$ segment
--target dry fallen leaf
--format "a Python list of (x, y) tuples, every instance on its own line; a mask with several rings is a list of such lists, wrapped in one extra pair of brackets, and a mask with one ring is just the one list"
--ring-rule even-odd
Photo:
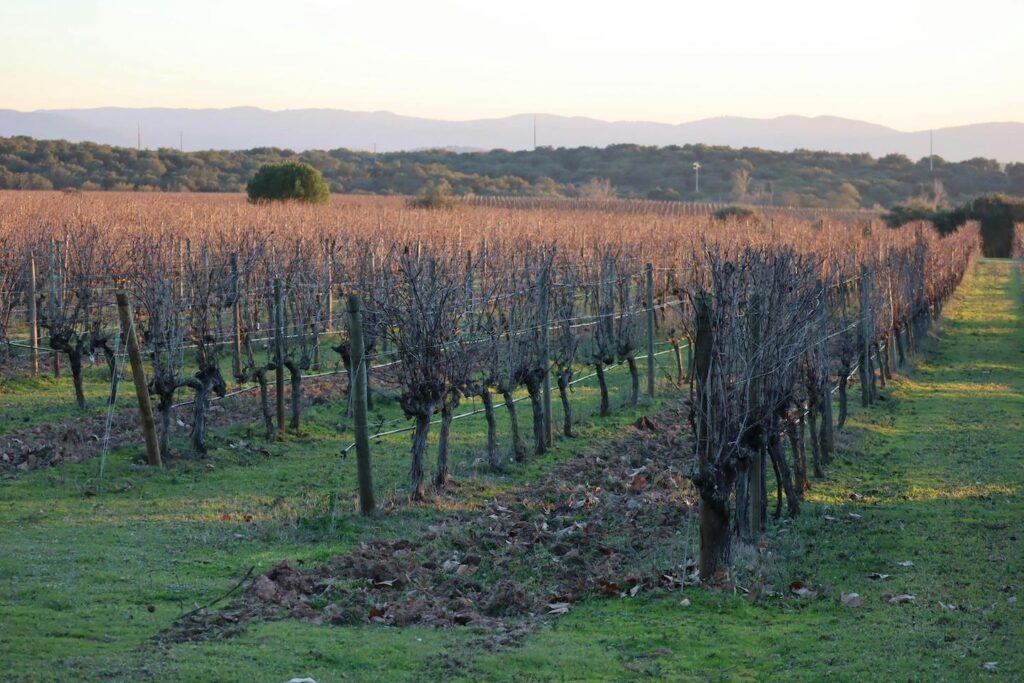
[(868, 575), (868, 578), (875, 580), (883, 580), (887, 579), (891, 575), (883, 574), (875, 572)]
[(841, 602), (845, 605), (849, 607), (859, 607), (861, 604), (860, 596), (856, 593), (841, 593)]
[(938, 602), (940, 608), (950, 611), (959, 611), (959, 607), (957, 605), (950, 603), (944, 603), (941, 601)]
[(882, 596), (884, 600), (890, 604), (905, 604), (913, 602), (916, 600), (916, 596), (909, 594), (892, 595), (887, 593)]
[(808, 588), (800, 581), (794, 581), (789, 586), (791, 593), (799, 597), (811, 598), (816, 597), (817, 593), (814, 591)]
[(998, 662), (993, 661), (991, 662), (986, 662), (981, 665), (983, 669), (988, 672), (995, 673), (997, 669)]
[(915, 566), (915, 562), (908, 560), (900, 562), (899, 561), (899, 566), (906, 567), (911, 567)]
[(688, 598), (684, 598), (679, 602), (680, 606), (685, 608), (690, 607), (691, 603), (691, 602)]

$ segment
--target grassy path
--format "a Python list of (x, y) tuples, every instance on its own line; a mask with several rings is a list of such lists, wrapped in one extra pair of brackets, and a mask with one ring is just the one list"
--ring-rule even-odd
[[(676, 596), (614, 602), (597, 601), (558, 622), (557, 627), (534, 636), (519, 650), (474, 659), (471, 677), (505, 679), (614, 679), (654, 677), (702, 680), (974, 680), (987, 676), (999, 680), (1024, 680), (1024, 612), (1018, 600), (1024, 586), (1024, 326), (1021, 283), (1015, 266), (1007, 262), (983, 261), (949, 307), (938, 337), (910, 377), (897, 381), (888, 400), (851, 420), (856, 447), (843, 453), (824, 483), (814, 485), (804, 517), (775, 531), (770, 541), (788, 557), (775, 571), (780, 583), (800, 579), (821, 592), (814, 601), (775, 600), (756, 606), (739, 597), (693, 592), (691, 608), (679, 607)], [(882, 601), (883, 593), (915, 595), (914, 603), (893, 605)], [(840, 603), (841, 592), (858, 592), (863, 606), (853, 609)], [(892, 575), (881, 582), (867, 578), (873, 572)], [(997, 662), (995, 675), (982, 669), (985, 662)]]

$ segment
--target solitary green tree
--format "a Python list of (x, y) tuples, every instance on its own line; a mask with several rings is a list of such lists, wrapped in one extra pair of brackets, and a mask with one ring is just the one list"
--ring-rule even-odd
[(285, 163), (263, 165), (247, 185), (247, 192), (250, 201), (286, 200), (291, 199), (313, 203), (321, 203), (328, 200), (330, 193), (328, 186), (320, 172), (308, 164), (301, 162), (287, 162)]

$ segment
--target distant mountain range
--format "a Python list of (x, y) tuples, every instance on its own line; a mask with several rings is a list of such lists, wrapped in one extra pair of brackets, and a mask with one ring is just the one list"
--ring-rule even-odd
[[(186, 150), (222, 149), (229, 150), (275, 147), (297, 150), (344, 148), (385, 152), (447, 147), (458, 151), (500, 149), (519, 150), (533, 148), (535, 127), (537, 145), (558, 147), (603, 146), (620, 143), (663, 146), (701, 143), (734, 147), (754, 147), (779, 151), (806, 149), (848, 153), (868, 153), (876, 157), (896, 152), (915, 159), (929, 155), (929, 131), (904, 132), (872, 123), (829, 116), (814, 117), (786, 116), (769, 119), (722, 117), (677, 124), (636, 121), (603, 121), (591, 118), (525, 114), (493, 119), (449, 121), (403, 116), (387, 112), (358, 112), (335, 109), (305, 109), (273, 111), (248, 106), (224, 109), (112, 108), (21, 111), (0, 110), (0, 136), (25, 135), (41, 139), (62, 139), (135, 147), (140, 136), (143, 148), (182, 147)], [(934, 153), (952, 162), (981, 156), (1004, 162), (1024, 162), (1024, 122), (992, 122), (937, 129), (933, 131)]]

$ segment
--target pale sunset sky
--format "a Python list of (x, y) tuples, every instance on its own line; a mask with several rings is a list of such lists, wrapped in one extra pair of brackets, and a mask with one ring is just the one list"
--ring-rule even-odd
[(24, 110), (108, 106), (221, 107), (249, 105), (275, 109), (326, 107), (354, 110), (387, 110), (402, 114), (447, 119), (484, 118), (531, 112), (678, 123), (711, 116), (838, 115), (913, 130), (988, 121), (1024, 121), (1024, 0), (830, 2), (823, 0), (656, 2), (434, 0), (430, 1), (230, 0), (0, 0), (0, 108)]

